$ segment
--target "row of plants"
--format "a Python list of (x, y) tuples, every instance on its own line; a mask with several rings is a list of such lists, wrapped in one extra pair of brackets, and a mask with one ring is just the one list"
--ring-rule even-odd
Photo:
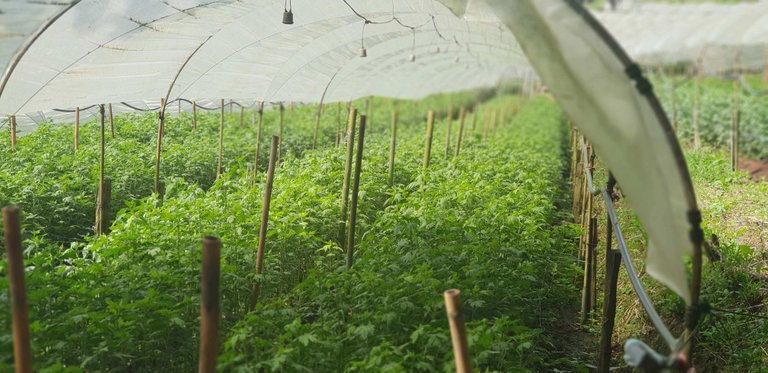
[[(45, 371), (156, 370), (160, 368), (192, 369), (196, 363), (197, 308), (199, 303), (199, 238), (210, 233), (221, 237), (224, 243), (222, 300), (224, 305), (223, 326), (225, 331), (246, 313), (251, 286), (258, 281), (263, 289), (260, 299), (266, 302), (291, 290), (294, 284), (303, 282), (312, 268), (332, 273), (338, 269), (341, 254), (337, 240), (339, 194), (343, 164), (342, 151), (331, 146), (336, 129), (330, 125), (322, 124), (321, 138), (329, 145), (296, 158), (287, 152), (276, 175), (264, 276), (254, 276), (254, 263), (263, 188), (261, 174), (254, 186), (247, 165), (253, 153), (253, 127), (240, 130), (230, 123), (225, 149), (234, 149), (224, 157), (230, 160), (227, 172), (215, 182), (215, 147), (205, 157), (214, 173), (210, 179), (190, 177), (166, 177), (166, 197), (161, 201), (154, 195), (137, 201), (138, 195), (122, 199), (125, 208), (114, 220), (111, 234), (63, 244), (46, 240), (46, 232), (35, 230), (34, 219), (24, 221), (27, 274), (36, 366)], [(423, 121), (419, 125), (405, 124), (400, 130), (394, 188), (387, 185), (386, 169), (389, 139), (375, 130), (366, 146), (366, 167), (362, 178), (359, 227), (361, 233), (370, 231), (386, 205), (412, 192), (420, 175)], [(217, 139), (215, 115), (200, 117), (197, 131), (184, 128), (189, 122), (170, 123), (164, 142), (174, 149), (172, 139), (184, 137), (174, 130), (195, 133), (206, 127), (206, 138)], [(0, 367), (12, 364), (7, 293), (0, 296), (3, 330), (0, 340)], [(313, 107), (298, 107), (285, 113), (295, 117), (296, 128), (310, 129), (314, 122)], [(307, 130), (292, 143), (285, 135), (285, 151), (312, 143)], [(116, 122), (117, 135), (111, 146), (130, 138), (127, 130), (132, 124)], [(178, 160), (195, 151), (191, 142), (178, 145)], [(473, 146), (481, 136), (467, 133), (464, 146)], [(83, 146), (77, 154), (84, 154), (87, 147), (88, 125), (83, 128)], [(447, 158), (435, 156), (433, 164), (435, 168), (450, 163)], [(84, 227), (72, 226), (88, 231), (91, 218), (83, 218)], [(137, 142), (148, 148), (152, 134)], [(69, 145), (71, 131), (58, 135)], [(69, 170), (60, 165), (60, 173), (50, 172), (63, 178)], [(41, 128), (41, 133), (58, 131), (52, 128)], [(441, 121), (436, 132), (445, 131)], [(149, 170), (140, 166), (138, 174)], [(245, 155), (237, 155), (238, 146)], [(0, 282), (6, 281), (3, 271)], [(148, 189), (152, 179), (146, 179)]]
[[(700, 83), (699, 110), (699, 135), (703, 144), (727, 150), (730, 144), (732, 116), (734, 109), (734, 80), (716, 77), (704, 77)], [(739, 146), (743, 155), (760, 159), (768, 159), (768, 97), (764, 94), (754, 94), (739, 83), (736, 88), (739, 92), (740, 130)], [(693, 143), (694, 135), (693, 122), (696, 92), (695, 78), (688, 79), (684, 77), (673, 76), (657, 80), (657, 92), (668, 114), (673, 112), (672, 85), (676, 86), (674, 93), (678, 137), (686, 143)], [(760, 76), (752, 75), (744, 78), (753, 91), (768, 91), (768, 85), (760, 82)]]
[(225, 344), (219, 367), (227, 371), (453, 371), (450, 339), (441, 294), (447, 288), (460, 288), (463, 294), (474, 366), (481, 371), (545, 370), (560, 367), (579, 368), (550, 352), (562, 346), (547, 331), (575, 301), (576, 293), (572, 282), (578, 272), (571, 249), (576, 231), (569, 225), (560, 225), (563, 216), (557, 205), (564, 195), (561, 182), (563, 162), (559, 149), (562, 139), (560, 113), (554, 104), (542, 99), (524, 107), (508, 128), (490, 142), (470, 148), (457, 159), (428, 170), (424, 189), (418, 192), (415, 185), (397, 188), (385, 211), (362, 237), (353, 269), (311, 270), (307, 279), (287, 294), (262, 304), (235, 325)]

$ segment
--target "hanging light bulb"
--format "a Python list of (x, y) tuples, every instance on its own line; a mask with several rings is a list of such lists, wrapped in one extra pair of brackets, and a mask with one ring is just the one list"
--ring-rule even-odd
[(412, 53), (409, 58), (410, 63), (411, 62), (415, 62), (416, 58), (415, 54)]
[(286, 3), (284, 3), (284, 11), (282, 21), (283, 24), (285, 24), (289, 25), (295, 23), (293, 22), (292, 3), (288, 4), (288, 1), (292, 1), (290, 0), (286, 0)]
[(365, 47), (361, 47), (359, 50), (359, 57), (365, 58), (366, 56), (367, 58), (367, 51)]

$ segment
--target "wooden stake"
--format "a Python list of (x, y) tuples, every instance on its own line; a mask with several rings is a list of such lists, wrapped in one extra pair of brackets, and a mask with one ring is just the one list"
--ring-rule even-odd
[(5, 245), (11, 301), (10, 300), (11, 310), (15, 373), (32, 373), (32, 364), (27, 301), (25, 287), (25, 268), (23, 262), (23, 253), (21, 245), (20, 209), (16, 206), (9, 206), (2, 209), (5, 238)]
[(220, 102), (221, 109), (220, 114), (219, 138), (218, 151), (217, 176), (218, 179), (222, 175), (223, 171), (223, 142), (224, 124), (225, 118), (224, 99), (221, 99)]
[(220, 315), (219, 296), (221, 242), (217, 237), (207, 236), (202, 240), (201, 298), (200, 319), (200, 332), (199, 373), (212, 373), (216, 372), (217, 353), (218, 349), (219, 319)]
[(316, 120), (313, 133), (313, 138), (312, 149), (315, 149), (317, 144), (318, 133), (322, 114), (323, 109), (323, 105), (321, 102), (318, 107), (318, 109), (316, 113)]
[(423, 169), (424, 171), (428, 168), (430, 160), (431, 152), (432, 139), (433, 135), (434, 124), (435, 114), (433, 110), (429, 110), (427, 116), (427, 127), (425, 137), (425, 144), (423, 162)]
[(192, 119), (193, 129), (196, 129), (197, 125), (197, 106), (196, 101), (193, 100), (192, 103)]
[(103, 104), (99, 105), (100, 117), (100, 139), (99, 143), (100, 149), (99, 177), (98, 184), (97, 201), (96, 218), (95, 231), (96, 235), (101, 235), (104, 231), (104, 224), (105, 178), (105, 108)]
[(350, 216), (348, 230), (346, 250), (347, 250), (347, 268), (350, 269), (353, 264), (355, 244), (355, 237), (359, 191), (361, 168), (363, 153), (365, 131), (366, 129), (366, 116), (361, 116), (360, 119), (356, 158), (354, 179), (352, 187), (352, 191), (350, 207)]
[(733, 88), (734, 89), (733, 96), (733, 106), (731, 122), (731, 142), (730, 146), (731, 156), (732, 170), (736, 172), (739, 168), (739, 138), (740, 116), (740, 86), (738, 81), (734, 81)]
[[(279, 108), (280, 112), (279, 113), (279, 123), (278, 136), (279, 138), (277, 152), (277, 164), (280, 164), (282, 152), (282, 144), (284, 124), (284, 119), (285, 107), (281, 101)], [(293, 103), (291, 103), (291, 108), (293, 107)]]
[(603, 317), (599, 355), (598, 358), (598, 373), (608, 373), (610, 370), (610, 366), (612, 347), (612, 338), (615, 321), (616, 308), (617, 302), (617, 287), (619, 271), (621, 263), (621, 255), (619, 251), (612, 249), (612, 241), (613, 227), (611, 223), (610, 218), (606, 212), (606, 282), (604, 297)]
[(243, 129), (244, 119), (244, 112), (245, 110), (243, 106), (241, 104), (240, 109), (240, 113), (239, 128)]
[(10, 121), (11, 129), (10, 127), (11, 146), (12, 150), (16, 150), (17, 134), (17, 126), (16, 117), (17, 116), (14, 115), (10, 116)]
[(254, 181), (258, 174), (259, 161), (260, 145), (262, 135), (263, 119), (263, 106), (264, 104), (262, 100), (259, 105), (258, 112), (258, 122), (256, 138), (256, 142), (254, 164), (253, 168), (254, 170)]
[(693, 122), (694, 148), (699, 149), (701, 144), (700, 139), (700, 133), (699, 129), (700, 123), (700, 107), (701, 87), (702, 73), (700, 65), (697, 64), (696, 77), (694, 81), (694, 86), (695, 90), (694, 94), (693, 113)]
[(100, 235), (108, 233), (110, 222), (109, 224), (110, 216), (112, 182), (110, 178), (105, 178), (99, 186), (97, 198), (96, 221), (96, 235)]
[(458, 157), (461, 149), (463, 138), (464, 126), (466, 114), (466, 109), (463, 105), (460, 109), (459, 116), (459, 126), (457, 142), (455, 153), (454, 157)]
[(79, 138), (80, 116), (80, 108), (76, 106), (75, 114), (75, 118), (74, 137), (74, 149), (76, 153), (79, 147)]
[(591, 263), (590, 264), (590, 293), (591, 297), (589, 306), (590, 312), (596, 311), (597, 307), (597, 256), (598, 234), (598, 226), (597, 220), (594, 216), (590, 218), (588, 247), (590, 254)]
[(451, 335), (451, 339), (452, 343), (457, 373), (468, 373), (472, 372), (467, 335), (464, 319), (461, 299), (460, 296), (460, 290), (456, 289), (449, 289), (444, 292), (444, 297)]
[(392, 112), (391, 136), (390, 153), (389, 157), (388, 170), (388, 182), (389, 186), (392, 186), (394, 182), (394, 168), (396, 151), (397, 135), (397, 129), (399, 113), (396, 111)]
[(338, 148), (339, 146), (341, 135), (342, 128), (341, 111), (341, 102), (337, 102), (337, 123), (335, 141), (335, 148)]
[(450, 154), (451, 136), (451, 130), (453, 115), (453, 106), (449, 106), (446, 121), (447, 119), (446, 131), (445, 152), (445, 158), (449, 158)]
[[(270, 206), (271, 202), (271, 197), (273, 188), (274, 174), (276, 163), (279, 140), (277, 136), (272, 136), (270, 151), (270, 155), (262, 207), (262, 214), (260, 224), (258, 245), (256, 263), (256, 273), (259, 275), (263, 273), (263, 262)], [(257, 304), (260, 291), (260, 284), (258, 279), (252, 286), (252, 290), (250, 306), (251, 310)]]
[(159, 198), (161, 194), (160, 169), (161, 161), (161, 148), (164, 129), (165, 99), (161, 98), (160, 104), (159, 121), (155, 156), (156, 160), (155, 167), (155, 193), (157, 193)]
[(111, 138), (113, 139), (115, 138), (114, 123), (113, 112), (111, 103), (108, 104), (109, 120), (110, 126)]
[(354, 147), (355, 125), (357, 117), (357, 110), (353, 107), (349, 112), (346, 138), (347, 144), (344, 173), (344, 177), (342, 185), (341, 208), (340, 206), (341, 214), (339, 236), (339, 243), (343, 251), (345, 249), (346, 241), (346, 225), (348, 208), (349, 192), (349, 182), (351, 175)]

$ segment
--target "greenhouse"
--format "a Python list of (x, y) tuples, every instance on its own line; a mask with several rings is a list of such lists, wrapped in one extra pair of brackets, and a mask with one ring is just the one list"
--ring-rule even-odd
[(768, 1), (387, 0), (108, 0), (48, 1), (0, 0), (0, 149), (0, 194), (4, 233), (0, 253), (0, 372), (188, 372), (326, 372), (349, 371), (760, 372), (768, 369), (768, 28)]

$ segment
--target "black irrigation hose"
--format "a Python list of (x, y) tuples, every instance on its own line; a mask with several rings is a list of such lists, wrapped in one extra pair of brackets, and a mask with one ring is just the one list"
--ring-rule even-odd
[[(76, 109), (51, 109), (54, 111), (64, 113), (74, 113), (78, 110)], [(93, 108), (99, 106), (96, 104), (90, 106), (82, 108), (79, 108), (80, 111), (84, 111), (89, 110)]]

